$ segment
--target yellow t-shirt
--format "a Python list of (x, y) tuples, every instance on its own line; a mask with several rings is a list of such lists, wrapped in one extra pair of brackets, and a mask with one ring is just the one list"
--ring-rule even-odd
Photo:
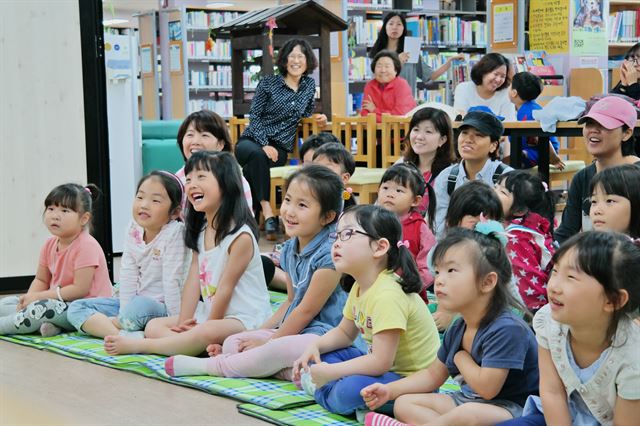
[(380, 273), (373, 285), (366, 291), (364, 295), (360, 295), (360, 288), (357, 282), (353, 285), (342, 313), (346, 319), (353, 321), (367, 343), (369, 352), (371, 352), (373, 335), (379, 332), (392, 329), (398, 329), (402, 330), (394, 362), (391, 371), (405, 376), (429, 366), (435, 359), (440, 345), (440, 341), (436, 325), (427, 307), (417, 293), (405, 294), (398, 282), (399, 276), (388, 270)]

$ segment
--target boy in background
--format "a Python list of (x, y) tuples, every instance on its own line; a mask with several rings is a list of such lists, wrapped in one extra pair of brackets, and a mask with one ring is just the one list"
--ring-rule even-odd
[[(519, 72), (513, 77), (509, 94), (510, 99), (517, 109), (517, 121), (534, 121), (533, 115), (533, 111), (543, 108), (535, 101), (543, 90), (542, 80), (537, 76), (529, 72)], [(538, 161), (538, 137), (526, 137), (522, 139), (523, 168), (531, 168), (537, 165)], [(550, 164), (562, 170), (565, 166), (562, 160), (558, 157), (559, 143), (556, 137), (550, 137), (549, 142)]]

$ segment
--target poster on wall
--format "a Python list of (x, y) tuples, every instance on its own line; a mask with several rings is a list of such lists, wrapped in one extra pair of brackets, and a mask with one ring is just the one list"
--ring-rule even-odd
[(569, 0), (531, 0), (529, 15), (529, 26), (530, 50), (544, 50), (550, 54), (559, 54), (568, 53), (569, 45)]
[(604, 13), (604, 0), (571, 0), (572, 14), (573, 18), (572, 27), (572, 55), (577, 56), (587, 56), (589, 55), (602, 56), (607, 54), (608, 45)]

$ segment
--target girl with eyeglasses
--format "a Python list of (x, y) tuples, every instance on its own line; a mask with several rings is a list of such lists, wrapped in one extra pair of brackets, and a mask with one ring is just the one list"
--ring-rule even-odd
[(632, 46), (626, 54), (625, 58), (620, 67), (620, 81), (611, 91), (611, 93), (623, 94), (636, 100), (640, 100), (640, 43), (637, 43)]
[[(435, 360), (440, 343), (435, 323), (418, 294), (422, 284), (416, 265), (402, 237), (402, 228), (395, 214), (379, 206), (362, 204), (346, 211), (339, 220), (331, 254), (337, 271), (343, 273), (342, 286), (349, 294), (340, 324), (308, 346), (305, 352), (293, 365), (294, 374), (301, 379), (304, 388), (322, 406), (332, 412), (345, 415), (364, 414), (366, 404), (359, 391), (374, 382), (389, 383), (427, 367)], [(351, 346), (360, 335), (366, 343), (368, 350), (362, 351)]]
[(280, 258), (281, 266), (287, 275), (287, 299), (274, 314), (257, 329), (236, 334), (227, 338), (222, 345), (210, 344), (206, 349), (211, 358), (199, 358), (187, 356), (173, 356), (165, 362), (165, 371), (172, 376), (205, 375), (232, 377), (267, 377), (272, 376), (290, 381), (293, 362), (300, 356), (306, 347), (340, 322), (347, 295), (338, 285), (339, 275), (335, 270), (330, 251), (332, 242), (329, 236), (335, 229), (335, 222), (342, 206), (342, 182), (339, 176), (326, 167), (318, 165), (309, 165), (294, 172), (287, 180), (284, 186), (285, 195), (281, 208), (281, 214), (287, 234), (291, 237), (284, 245)]

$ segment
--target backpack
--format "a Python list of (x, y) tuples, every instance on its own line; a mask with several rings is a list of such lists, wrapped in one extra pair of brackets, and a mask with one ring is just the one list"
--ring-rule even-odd
[[(447, 180), (447, 192), (450, 197), (455, 189), (455, 187), (460, 168), (460, 163), (459, 163), (454, 165), (454, 166), (451, 170)], [(500, 163), (497, 168), (496, 168), (492, 177), (492, 180), (495, 185), (498, 182), (500, 177), (503, 173), (507, 166), (502, 163)]]
[(585, 109), (577, 118), (578, 120), (588, 113), (593, 105), (600, 100), (605, 97), (617, 97), (623, 99), (628, 102), (633, 106), (636, 111), (637, 116), (640, 120), (640, 102), (626, 95), (614, 93), (610, 93), (608, 94), (601, 94), (592, 96), (586, 103)]

